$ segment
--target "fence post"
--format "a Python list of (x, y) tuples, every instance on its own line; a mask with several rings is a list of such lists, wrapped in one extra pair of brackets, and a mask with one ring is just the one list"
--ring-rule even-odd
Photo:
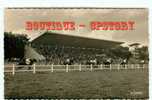
[(134, 64), (134, 69), (138, 68), (137, 67), (137, 64)]
[(110, 71), (112, 68), (110, 63), (110, 65)]
[(131, 64), (128, 64), (128, 69), (131, 69)]
[(145, 64), (142, 64), (142, 68), (144, 69), (145, 68)]
[(33, 66), (33, 74), (37, 73), (36, 72), (35, 63)]
[(138, 68), (139, 70), (140, 68), (140, 64), (137, 64)]
[(121, 65), (117, 64), (118, 68), (117, 67), (118, 71), (120, 70), (120, 66)]
[(51, 72), (53, 72), (53, 64), (51, 64)]
[(68, 72), (68, 63), (66, 66), (66, 72)]
[(92, 63), (91, 65), (91, 72), (93, 70)]
[(131, 69), (134, 69), (134, 64), (131, 64)]
[(103, 67), (101, 63), (100, 67), (101, 71), (103, 68), (101, 67)]
[(79, 71), (81, 71), (81, 63), (79, 66)]
[(15, 72), (15, 67), (13, 63), (12, 73), (14, 76)]
[(126, 70), (128, 66), (126, 65), (128, 64), (125, 64), (125, 68)]
[(137, 65), (136, 68), (137, 69), (139, 69), (139, 64), (135, 64)]

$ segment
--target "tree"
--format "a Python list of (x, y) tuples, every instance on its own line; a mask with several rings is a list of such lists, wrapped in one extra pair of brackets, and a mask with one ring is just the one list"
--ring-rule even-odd
[(7, 59), (14, 58), (23, 58), (24, 56), (24, 49), (25, 45), (29, 42), (28, 41), (27, 35), (23, 34), (17, 34), (9, 32), (4, 32), (4, 47), (5, 59), (9, 58)]
[(138, 48), (139, 54), (139, 59), (142, 60), (148, 60), (149, 59), (148, 56), (149, 58), (148, 47), (146, 46), (142, 46), (144, 47)]
[(129, 59), (131, 56), (131, 52), (130, 52), (128, 47), (125, 47), (119, 46), (114, 48), (113, 47), (110, 51), (111, 53), (109, 54), (114, 54), (112, 55), (116, 57), (116, 58)]

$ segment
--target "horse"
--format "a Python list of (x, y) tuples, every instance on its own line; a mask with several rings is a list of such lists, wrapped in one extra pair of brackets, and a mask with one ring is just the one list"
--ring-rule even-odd
[(110, 63), (111, 65), (113, 61), (110, 59), (106, 59), (108, 60), (103, 61), (103, 64), (106, 66), (104, 67), (110, 68)]
[(120, 64), (123, 68), (126, 68), (127, 60), (128, 59), (124, 59)]

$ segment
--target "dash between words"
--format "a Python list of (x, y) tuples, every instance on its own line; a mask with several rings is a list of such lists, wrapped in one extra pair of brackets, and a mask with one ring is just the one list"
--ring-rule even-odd
[[(76, 27), (81, 27), (83, 28), (88, 27), (88, 25), (82, 24), (76, 25), (76, 23), (72, 21), (66, 21), (62, 22), (56, 21), (43, 22), (35, 21), (27, 21), (25, 24), (25, 29), (29, 31), (34, 30), (72, 30), (70, 31), (75, 30), (78, 28)], [(102, 21), (104, 22), (98, 21), (92, 21), (89, 23), (89, 28), (92, 30), (120, 30), (124, 31), (129, 30), (134, 30), (135, 28), (135, 22), (133, 21), (119, 21), (121, 22), (115, 21)]]

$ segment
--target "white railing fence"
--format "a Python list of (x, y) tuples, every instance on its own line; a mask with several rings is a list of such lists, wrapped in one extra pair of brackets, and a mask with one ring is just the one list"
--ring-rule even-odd
[(54, 64), (48, 65), (35, 65), (37, 64), (29, 65), (17, 65), (14, 64), (10, 65), (5, 65), (4, 70), (4, 72), (8, 73), (7, 72), (12, 73), (12, 75), (15, 75), (16, 72), (31, 72), (29, 71), (33, 72), (34, 75), (37, 72), (48, 71), (52, 72), (61, 71), (67, 72), (72, 71), (90, 71), (105, 70), (116, 70), (120, 71), (118, 70), (131, 69), (146, 69), (148, 68), (148, 64), (125, 64), (123, 65), (117, 64), (103, 65), (105, 64), (95, 65), (80, 65), (82, 64), (76, 65), (52, 65)]

